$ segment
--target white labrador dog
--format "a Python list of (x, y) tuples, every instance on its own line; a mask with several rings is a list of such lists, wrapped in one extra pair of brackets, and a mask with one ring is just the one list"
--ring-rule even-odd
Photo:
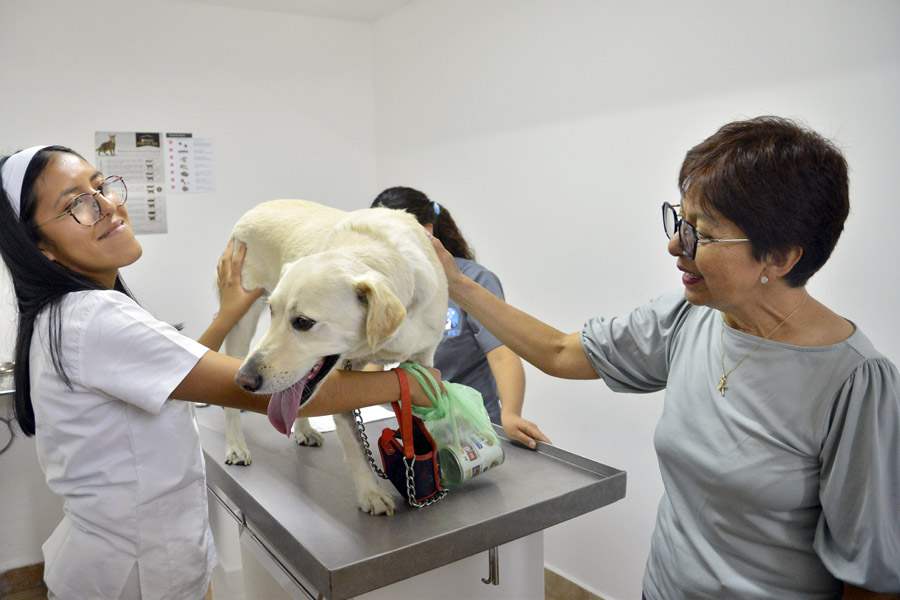
[[(253, 392), (273, 394), (268, 410), (270, 422), (284, 434), (292, 433), (299, 445), (321, 445), (324, 437), (303, 418), (296, 418), (299, 407), (315, 394), (321, 382), (334, 367), (358, 369), (368, 363), (390, 364), (408, 360), (430, 367), (445, 324), (447, 301), (447, 284), (444, 272), (423, 227), (408, 212), (379, 208), (347, 212), (302, 200), (276, 200), (260, 204), (246, 213), (234, 227), (231, 238), (248, 246), (241, 275), (245, 289), (266, 288), (266, 292), (226, 337), (225, 353), (245, 360), (235, 380), (243, 388)], [(351, 412), (335, 416), (336, 429), (353, 479), (359, 508), (373, 514), (391, 514), (395, 507), (390, 492), (383, 491), (369, 465)], [(226, 463), (249, 464), (251, 457), (242, 433), (239, 410), (226, 409)], [(271, 311), (271, 327), (248, 356), (247, 352), (266, 303)]]

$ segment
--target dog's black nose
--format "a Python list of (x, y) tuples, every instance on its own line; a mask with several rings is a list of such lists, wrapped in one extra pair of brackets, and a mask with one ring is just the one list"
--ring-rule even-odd
[(259, 374), (246, 371), (242, 368), (235, 377), (235, 382), (243, 389), (252, 392), (258, 391), (262, 383), (262, 378)]

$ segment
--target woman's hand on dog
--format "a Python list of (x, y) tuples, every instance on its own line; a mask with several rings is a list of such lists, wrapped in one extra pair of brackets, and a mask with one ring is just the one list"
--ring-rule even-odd
[(242, 286), (242, 267), (247, 248), (245, 244), (241, 244), (239, 250), (235, 251), (233, 239), (228, 245), (218, 261), (217, 268), (217, 284), (219, 292), (220, 304), (219, 314), (233, 319), (235, 323), (245, 314), (250, 307), (264, 292), (264, 287), (249, 291)]
[(212, 350), (218, 351), (228, 333), (237, 323), (249, 309), (252, 304), (263, 294), (264, 288), (248, 291), (243, 288), (241, 281), (243, 261), (246, 251), (246, 246), (242, 244), (238, 252), (233, 252), (233, 242), (230, 242), (221, 256), (217, 265), (217, 286), (219, 294), (220, 307), (210, 325), (197, 341)]
[(448, 288), (452, 298), (455, 285), (465, 278), (457, 266), (453, 256), (444, 247), (440, 240), (429, 234), (428, 235), (444, 270), (448, 283)]

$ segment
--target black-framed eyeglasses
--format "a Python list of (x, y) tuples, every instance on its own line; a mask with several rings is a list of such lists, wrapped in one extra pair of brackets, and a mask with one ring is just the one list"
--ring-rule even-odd
[(745, 238), (737, 239), (724, 239), (704, 237), (699, 236), (694, 225), (680, 217), (676, 209), (680, 204), (672, 205), (665, 201), (662, 206), (662, 211), (664, 230), (668, 240), (677, 232), (679, 236), (679, 241), (683, 256), (691, 261), (695, 259), (698, 244), (716, 242), (749, 242), (750, 240)]
[(124, 205), (127, 199), (127, 188), (122, 176), (110, 176), (103, 181), (96, 192), (90, 193), (83, 193), (75, 197), (66, 211), (36, 226), (38, 228), (60, 218), (71, 215), (78, 224), (84, 227), (92, 227), (103, 218), (102, 211), (97, 196), (98, 194), (118, 206)]

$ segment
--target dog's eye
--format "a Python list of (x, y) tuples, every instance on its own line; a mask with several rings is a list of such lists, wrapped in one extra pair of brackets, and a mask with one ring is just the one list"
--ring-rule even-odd
[(312, 319), (302, 316), (298, 316), (293, 319), (292, 324), (293, 328), (300, 331), (306, 331), (313, 327), (316, 322)]

